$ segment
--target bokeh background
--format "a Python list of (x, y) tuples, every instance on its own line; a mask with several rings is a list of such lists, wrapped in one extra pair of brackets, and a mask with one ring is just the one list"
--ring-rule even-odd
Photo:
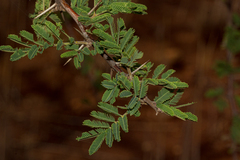
[[(39, 54), (33, 59), (24, 58), (15, 62), (9, 62), (10, 54), (1, 52), (0, 57), (0, 159), (5, 160), (128, 160), (225, 160), (233, 159), (231, 152), (232, 143), (230, 135), (231, 111), (228, 107), (222, 113), (218, 110), (211, 99), (205, 98), (204, 94), (210, 88), (220, 86), (226, 87), (226, 80), (218, 78), (213, 69), (216, 60), (226, 59), (226, 51), (222, 46), (224, 29), (229, 20), (229, 12), (223, 0), (137, 0), (148, 7), (148, 15), (123, 15), (128, 28), (133, 27), (140, 38), (137, 48), (145, 53), (141, 63), (149, 60), (154, 63), (154, 67), (161, 63), (166, 64), (168, 69), (176, 70), (175, 76), (188, 83), (190, 87), (186, 91), (180, 103), (198, 102), (192, 106), (184, 108), (184, 111), (190, 111), (198, 116), (199, 122), (184, 121), (162, 114), (155, 116), (154, 110), (148, 106), (144, 106), (140, 109), (142, 114), (140, 118), (129, 117), (129, 133), (121, 133), (121, 143), (114, 142), (113, 147), (109, 149), (104, 143), (99, 151), (91, 156), (87, 155), (92, 139), (78, 142), (74, 139), (90, 128), (82, 126), (82, 121), (89, 118), (90, 112), (95, 109), (104, 91), (100, 85), (101, 73), (110, 71), (109, 67), (99, 55), (93, 58), (87, 58), (81, 70), (76, 70), (72, 62), (63, 67), (67, 59), (60, 59), (60, 54), (64, 51), (57, 51), (53, 48), (46, 50), (43, 54)], [(16, 45), (6, 38), (8, 34), (17, 34), (22, 30), (32, 31), (31, 26), (31, 20), (27, 16), (34, 11), (34, 0), (1, 0), (0, 7), (0, 45)], [(73, 20), (68, 18), (64, 24), (66, 31), (75, 38), (80, 38), (72, 28), (76, 26)], [(150, 88), (149, 96), (152, 100), (158, 92), (157, 88)], [(238, 4), (234, 7), (238, 10)]]

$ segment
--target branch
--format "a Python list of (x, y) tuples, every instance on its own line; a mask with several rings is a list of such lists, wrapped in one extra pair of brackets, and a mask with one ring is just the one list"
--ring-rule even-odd
[[(57, 7), (61, 6), (65, 11), (69, 13), (70, 16), (74, 19), (81, 31), (83, 36), (87, 42), (91, 42), (94, 41), (90, 38), (85, 30), (84, 26), (78, 20), (79, 15), (69, 6), (65, 0), (55, 0)], [(113, 59), (105, 52), (100, 55), (107, 61), (107, 62), (110, 66), (112, 68), (117, 72), (119, 73), (124, 72), (121, 69)], [(153, 108), (156, 112), (156, 116), (158, 113), (163, 111), (157, 107), (155, 101), (151, 101), (146, 95), (141, 101), (142, 103), (147, 104)], [(100, 0), (98, 4), (95, 6), (93, 8), (89, 13), (91, 12), (100, 4), (101, 0)], [(91, 43), (86, 46), (87, 47), (93, 46), (92, 45), (92, 43)], [(143, 65), (140, 66), (140, 67), (141, 68)]]

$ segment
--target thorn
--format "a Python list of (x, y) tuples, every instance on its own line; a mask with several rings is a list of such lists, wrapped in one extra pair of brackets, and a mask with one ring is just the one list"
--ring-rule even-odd
[(61, 15), (64, 22), (65, 20), (65, 18), (63, 12), (61, 12)]
[(47, 12), (54, 8), (57, 4), (55, 2), (54, 4), (44, 11), (35, 17), (34, 19), (36, 19), (43, 15)]
[(149, 60), (147, 61), (140, 66), (135, 70), (132, 72), (132, 75), (135, 73), (145, 65)]
[(64, 64), (63, 66), (67, 65), (72, 59), (73, 58), (69, 58)]

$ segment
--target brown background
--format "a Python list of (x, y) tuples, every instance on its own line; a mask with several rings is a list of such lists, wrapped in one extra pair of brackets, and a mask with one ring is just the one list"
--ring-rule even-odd
[[(93, 58), (88, 58), (80, 71), (75, 69), (72, 62), (65, 66), (66, 59), (60, 59), (59, 55), (64, 51), (56, 51), (52, 47), (41, 55), (37, 55), (33, 60), (25, 58), (15, 62), (9, 62), (10, 54), (1, 52), (0, 57), (0, 159), (7, 160), (96, 160), (207, 160), (225, 160), (232, 159), (231, 150), (231, 137), (229, 136), (231, 120), (231, 112), (229, 107), (220, 113), (210, 100), (204, 97), (204, 93), (211, 87), (221, 86), (225, 87), (226, 83), (225, 79), (218, 79), (212, 68), (216, 59), (226, 59), (226, 51), (221, 47), (224, 28), (228, 20), (229, 14), (225, 4), (220, 0), (152, 0), (146, 1), (138, 0), (148, 7), (148, 15), (124, 15), (127, 27), (133, 27), (140, 38), (137, 48), (145, 53), (141, 63), (150, 60), (156, 66), (161, 63), (166, 64), (168, 69), (172, 68), (176, 70), (175, 76), (179, 77), (182, 81), (187, 82), (190, 86), (186, 91), (180, 103), (198, 102), (192, 106), (185, 109), (192, 112), (198, 116), (199, 122), (187, 122), (161, 114), (155, 116), (154, 110), (147, 106), (142, 107), (141, 111), (142, 115), (138, 118), (129, 117), (129, 133), (121, 133), (121, 143), (114, 142), (113, 147), (109, 149), (105, 144), (92, 156), (88, 156), (88, 149), (92, 140), (78, 142), (74, 139), (90, 128), (82, 126), (82, 120), (89, 118), (90, 111), (94, 110), (104, 91), (99, 84), (101, 80), (101, 72), (109, 72), (109, 66), (103, 61), (99, 55)], [(33, 13), (35, 0), (1, 0), (0, 9), (0, 45), (7, 44), (16, 45), (5, 38), (10, 34), (17, 34), (22, 30), (33, 31), (30, 27), (31, 21), (28, 17), (28, 13)], [(67, 19), (65, 26), (68, 33), (74, 37), (79, 38), (71, 28), (76, 25), (71, 19)], [(159, 88), (150, 88), (149, 97), (153, 99)]]

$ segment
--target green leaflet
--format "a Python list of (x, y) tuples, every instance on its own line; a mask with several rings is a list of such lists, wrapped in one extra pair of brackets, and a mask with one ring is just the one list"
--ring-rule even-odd
[(114, 139), (119, 142), (121, 140), (120, 135), (120, 126), (118, 122), (114, 122), (113, 124), (112, 122), (111, 129), (112, 127), (112, 132), (114, 136)]
[(129, 103), (127, 107), (128, 109), (132, 109), (137, 103), (138, 101), (138, 97), (134, 96), (133, 96)]
[(119, 12), (124, 13), (131, 13), (133, 12), (141, 14), (146, 14), (145, 10), (148, 8), (144, 5), (131, 2), (114, 2), (110, 4), (109, 7), (111, 9), (111, 13), (114, 14), (118, 14)]
[(100, 108), (109, 113), (112, 113), (118, 116), (122, 116), (118, 113), (118, 108), (113, 106), (113, 105), (106, 103), (100, 102), (98, 106)]
[(106, 136), (105, 140), (107, 145), (110, 147), (112, 147), (113, 142), (113, 138), (112, 129), (110, 128), (109, 127), (106, 131)]
[(127, 8), (127, 3), (129, 2), (114, 2), (110, 4), (109, 7), (112, 11), (110, 11), (114, 14), (118, 14), (118, 12), (125, 13), (131, 13), (131, 10), (128, 6)]
[(92, 111), (91, 114), (92, 117), (102, 120), (109, 122), (114, 122), (115, 120), (116, 119), (112, 116), (108, 114), (101, 112), (97, 111), (99, 112), (95, 111)]
[(160, 85), (164, 85), (164, 87), (171, 89), (183, 88), (187, 88), (188, 86), (188, 84), (184, 82), (175, 81), (171, 81), (164, 79), (158, 79), (159, 86)]
[(106, 40), (110, 41), (110, 42), (114, 40), (112, 36), (109, 34), (100, 29), (95, 29), (91, 32), (94, 34), (104, 40)]
[(85, 120), (84, 119), (83, 125), (88, 126), (94, 128), (109, 128), (110, 127), (108, 123), (104, 122), (97, 121)]
[(60, 33), (56, 26), (51, 22), (50, 21), (46, 21), (45, 23), (48, 28), (49, 28), (56, 38), (60, 39), (60, 36), (59, 38), (60, 34)]
[(25, 53), (20, 49), (16, 50), (10, 57), (10, 61), (14, 61), (18, 60), (23, 57), (27, 55), (27, 53)]
[(70, 51), (68, 51), (64, 53), (63, 53), (59, 56), (62, 58), (67, 58), (75, 56), (79, 53), (78, 52), (74, 50)]
[(138, 112), (140, 107), (141, 107), (141, 103), (142, 102), (138, 101), (134, 108), (131, 110), (130, 111), (130, 116), (134, 115)]
[(99, 15), (92, 18), (90, 18), (92, 19), (85, 24), (88, 25), (94, 23), (98, 23), (103, 21), (107, 19), (106, 18), (110, 17), (112, 15), (108, 13), (104, 13), (104, 14)]
[(81, 15), (83, 16), (79, 16), (78, 19), (79, 22), (85, 22), (88, 23), (86, 22), (91, 21), (91, 19), (88, 15)]
[(170, 100), (168, 104), (171, 105), (176, 105), (178, 103), (184, 92), (183, 91), (181, 92), (177, 92), (174, 97)]
[(104, 141), (106, 134), (106, 132), (103, 132), (97, 137), (96, 138), (92, 143), (89, 149), (89, 155), (91, 155), (95, 153), (100, 147), (101, 146), (103, 141)]
[(109, 54), (114, 54), (120, 56), (122, 52), (120, 49), (110, 48), (112, 49), (108, 49), (105, 51)]
[(92, 131), (84, 132), (83, 132), (81, 137), (77, 137), (76, 140), (79, 141), (91, 138), (95, 137), (100, 134), (94, 130), (90, 130)]
[(112, 98), (110, 100), (110, 104), (111, 104), (115, 103), (116, 99), (116, 97), (118, 97), (120, 90), (117, 86), (114, 90), (114, 92)]
[(58, 14), (51, 13), (49, 16), (50, 20), (51, 19), (56, 23), (62, 23), (61, 19), (56, 15)]
[(80, 53), (77, 54), (77, 57), (79, 62), (83, 62), (84, 58), (84, 54), (80, 52)]
[(31, 61), (32, 58), (34, 58), (38, 51), (39, 47), (35, 45), (31, 46), (31, 47), (28, 52), (27, 55), (28, 53), (28, 57)]
[(105, 13), (109, 11), (109, 7), (107, 6), (101, 6), (96, 10), (96, 14), (101, 14)]
[(127, 78), (124, 74), (121, 74), (121, 76), (120, 74), (118, 78), (125, 87), (126, 89), (130, 90), (132, 88), (132, 84)]
[(52, 44), (54, 43), (54, 38), (48, 33), (47, 32), (43, 27), (43, 26), (36, 24), (35, 25), (31, 25), (31, 26), (37, 34), (38, 34), (46, 40)]
[(176, 71), (172, 69), (169, 69), (169, 70), (162, 74), (161, 78), (164, 79), (166, 79), (170, 76)]
[(158, 76), (162, 73), (166, 66), (163, 64), (159, 65), (158, 65), (154, 71), (152, 78), (154, 79), (158, 78)]
[(90, 52), (89, 48), (85, 47), (86, 48), (83, 48), (80, 52), (86, 55), (90, 55), (91, 54), (91, 50)]
[(32, 46), (24, 42), (22, 42), (21, 38), (16, 35), (12, 34), (10, 34), (8, 35), (8, 39), (9, 39), (19, 44), (23, 45), (27, 47), (28, 47)]
[(119, 117), (118, 120), (120, 125), (124, 132), (125, 131), (127, 134), (128, 130), (128, 124), (127, 115), (126, 114), (124, 115)]
[(167, 105), (161, 103), (157, 103), (157, 107), (159, 108), (164, 112), (170, 115), (170, 116), (174, 116), (175, 115), (173, 109), (172, 111), (172, 107), (170, 107)]
[(120, 42), (120, 47), (122, 51), (125, 47), (125, 46), (132, 37), (135, 31), (134, 29), (130, 28), (126, 33), (124, 36), (125, 37), (121, 39)]
[(63, 42), (62, 40), (59, 40), (57, 43), (56, 49), (58, 50), (62, 50)]
[(162, 103), (166, 101), (171, 98), (174, 94), (175, 93), (171, 93), (168, 89), (164, 88), (163, 88), (158, 92), (158, 96), (154, 98), (154, 101), (157, 103)]
[(175, 116), (183, 120), (186, 120), (188, 117), (189, 116), (180, 110), (173, 107), (171, 108), (173, 111)]
[(106, 80), (102, 81), (102, 86), (108, 89), (113, 89), (116, 85), (116, 83), (111, 80)]
[(133, 36), (130, 43), (128, 43), (124, 51), (127, 53), (131, 50), (134, 45), (138, 42), (139, 38), (140, 37), (134, 36)]
[(135, 96), (138, 96), (139, 94), (140, 86), (140, 82), (138, 76), (134, 75), (133, 80), (133, 87)]
[(104, 93), (102, 97), (102, 101), (104, 102), (108, 102), (113, 96), (114, 95), (114, 91), (116, 87), (112, 89), (107, 89)]
[(144, 78), (145, 79), (142, 79), (140, 90), (139, 98), (144, 98), (146, 95), (148, 88), (148, 84), (147, 86), (148, 80)]
[(115, 40), (115, 29), (114, 18), (112, 17), (108, 17), (107, 19), (107, 23), (108, 22), (111, 33), (112, 37), (112, 40)]
[(1, 46), (0, 47), (0, 51), (7, 52), (13, 52), (17, 50), (15, 49), (14, 49), (9, 45), (3, 45)]
[(128, 90), (124, 90), (120, 93), (119, 97), (121, 98), (125, 98), (129, 97), (133, 95), (132, 92), (131, 92)]
[(119, 49), (119, 46), (115, 43), (111, 41), (105, 40), (106, 41), (101, 41), (100, 40), (99, 45), (104, 47), (107, 48), (112, 48)]
[(102, 76), (103, 77), (108, 80), (111, 80), (111, 75), (108, 73), (103, 73)]
[(196, 116), (190, 112), (186, 112), (184, 113), (188, 116), (187, 119), (192, 121), (197, 122), (198, 120), (197, 116)]
[(20, 30), (20, 35), (26, 39), (30, 41), (35, 43), (33, 36), (33, 34), (27, 31), (23, 30), (21, 32)]
[(121, 31), (126, 28), (125, 25), (124, 20), (122, 18), (118, 18), (120, 19), (117, 19), (117, 44), (119, 44), (120, 34)]
[(74, 65), (76, 69), (77, 69), (81, 68), (81, 64), (76, 56), (75, 58), (74, 56)]

